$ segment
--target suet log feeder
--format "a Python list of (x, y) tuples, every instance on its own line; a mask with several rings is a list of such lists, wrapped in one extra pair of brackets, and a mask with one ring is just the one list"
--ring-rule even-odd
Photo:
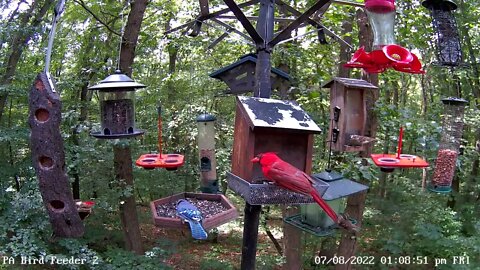
[[(257, 59), (255, 54), (250, 54), (240, 58), (240, 60), (231, 64), (212, 73), (209, 76), (213, 78), (218, 79), (226, 83), (229, 88), (225, 93), (228, 94), (235, 94), (235, 95), (249, 92), (253, 92), (255, 81), (255, 72)], [(272, 90), (278, 89), (281, 95), (285, 95), (290, 85), (290, 76), (285, 72), (279, 69), (271, 67), (271, 74)]]
[[(337, 214), (343, 213), (345, 209), (345, 198), (354, 194), (368, 189), (368, 186), (356, 182), (345, 178), (340, 174), (329, 169), (320, 173), (311, 175), (314, 180), (321, 181), (328, 183), (328, 188), (322, 197)], [(301, 210), (300, 214), (285, 218), (285, 222), (286, 222), (302, 230), (318, 236), (326, 236), (334, 233), (337, 226), (317, 204), (307, 204), (299, 206)]]
[(456, 10), (457, 6), (455, 2), (451, 0), (427, 0), (422, 2), (422, 5), (429, 10), (432, 18), (432, 23), (435, 34), (434, 33), (437, 52), (437, 56), (440, 66), (450, 66), (452, 67), (459, 66), (462, 61), (462, 52), (458, 28), (453, 11)]
[(136, 82), (126, 75), (117, 70), (115, 73), (109, 76), (96, 85), (89, 88), (89, 90), (98, 90), (99, 94), (101, 121), (101, 132), (92, 132), (91, 135), (100, 139), (113, 139), (133, 137), (136, 136), (141, 135), (145, 132), (135, 129), (135, 108), (134, 104), (135, 100), (135, 90), (138, 88), (143, 88), (146, 86)]
[[(263, 98), (239, 96), (237, 99), (234, 134), (234, 144), (232, 160), (232, 172), (227, 174), (229, 188), (244, 198), (246, 202), (252, 205), (275, 204), (293, 204), (314, 203), (313, 199), (309, 196), (293, 192), (268, 183), (261, 170), (261, 166), (254, 166), (251, 159), (261, 153), (270, 152), (275, 152), (285, 161), (308, 174), (311, 174), (313, 143), (313, 135), (321, 132), (321, 130), (306, 112), (295, 102)], [(328, 186), (325, 182), (320, 181), (314, 185), (320, 195), (324, 194)]]
[(198, 131), (198, 144), (199, 150), (200, 172), (200, 182), (201, 180), (200, 188), (202, 192), (207, 193), (218, 193), (219, 189), (218, 184), (216, 173), (215, 144), (215, 129), (214, 125), (216, 120), (215, 116), (211, 114), (201, 114), (196, 118)]
[(330, 113), (333, 117), (329, 130), (329, 138), (332, 138), (332, 150), (343, 152), (365, 151), (367, 144), (373, 141), (373, 139), (365, 136), (367, 113), (366, 96), (365, 91), (370, 90), (376, 91), (378, 88), (366, 81), (362, 80), (337, 77), (323, 85), (323, 88), (330, 88)]
[(455, 98), (447, 98), (442, 100), (444, 106), (444, 110), (442, 131), (442, 135), (435, 164), (435, 168), (431, 183), (428, 188), (432, 191), (442, 193), (446, 193), (451, 191), (451, 186), (455, 172), (457, 159), (459, 152), (461, 139), (463, 132), (463, 125), (464, 111), (467, 101), (463, 99)]

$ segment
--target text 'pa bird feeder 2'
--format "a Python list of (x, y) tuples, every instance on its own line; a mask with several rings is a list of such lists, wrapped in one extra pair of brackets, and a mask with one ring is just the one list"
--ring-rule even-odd
[(91, 135), (100, 139), (115, 139), (132, 137), (141, 135), (145, 132), (135, 129), (135, 90), (138, 88), (143, 88), (146, 86), (136, 82), (126, 75), (117, 70), (117, 71), (100, 82), (100, 83), (89, 88), (89, 90), (99, 90), (99, 96), (101, 119), (101, 132), (92, 132)]
[(207, 193), (218, 193), (219, 191), (218, 183), (216, 173), (215, 144), (215, 127), (214, 127), (216, 119), (214, 115), (210, 114), (202, 114), (197, 117), (198, 139), (199, 154), (200, 164), (200, 188), (202, 192)]
[(162, 123), (162, 118), (161, 114), (162, 114), (161, 106), (158, 106), (157, 110), (158, 116), (157, 126), (158, 130), (158, 154), (153, 153), (141, 155), (136, 161), (136, 165), (144, 168), (145, 169), (164, 168), (167, 170), (175, 170), (184, 165), (184, 156), (180, 154), (165, 154), (161, 152), (163, 152), (162, 131), (163, 124)]
[(437, 52), (437, 57), (440, 65), (453, 67), (461, 65), (462, 59), (462, 52), (458, 28), (453, 11), (456, 10), (457, 6), (452, 0), (427, 0), (422, 2), (423, 6), (430, 10), (432, 19), (432, 23), (435, 33), (434, 33)]
[(398, 141), (397, 152), (396, 154), (371, 154), (371, 157), (375, 165), (381, 168), (382, 171), (387, 172), (392, 172), (396, 168), (404, 168), (402, 169), (411, 168), (424, 168), (430, 165), (424, 160), (422, 158), (415, 155), (407, 154), (402, 154), (403, 129), (403, 127), (400, 127), (399, 137)]
[(454, 98), (448, 98), (441, 101), (444, 103), (444, 110), (442, 131), (442, 135), (435, 164), (435, 168), (431, 183), (428, 188), (432, 191), (442, 193), (450, 192), (453, 179), (455, 173), (457, 157), (459, 152), (460, 144), (463, 132), (463, 125), (464, 111), (467, 101), (462, 99)]
[[(268, 183), (261, 170), (261, 166), (254, 166), (251, 160), (260, 153), (271, 152), (276, 152), (282, 159), (308, 174), (311, 174), (313, 143), (313, 135), (322, 131), (311, 118), (299, 105), (294, 102), (271, 99), (240, 96), (237, 99), (234, 136), (234, 145), (232, 161), (232, 172), (227, 174), (229, 188), (244, 198), (246, 202), (252, 205), (275, 204), (291, 204), (314, 203), (313, 199), (309, 196), (289, 191)], [(313, 185), (320, 195), (324, 194), (328, 186), (325, 182), (320, 181)]]
[(344, 152), (364, 151), (366, 146), (374, 139), (363, 135), (365, 135), (367, 115), (366, 90), (372, 90), (377, 91), (377, 87), (363, 80), (336, 77), (322, 86), (324, 88), (330, 88), (330, 108), (333, 119), (330, 126), (329, 132), (329, 136), (332, 140), (332, 150)]
[(362, 47), (354, 53), (351, 60), (344, 67), (357, 68), (362, 68), (369, 73), (380, 73), (386, 71), (389, 67), (401, 72), (417, 74), (424, 73), (422, 66), (417, 56), (404, 47), (395, 44), (394, 30), (395, 20), (395, 9), (394, 0), (365, 0), (365, 6), (370, 23), (372, 27), (374, 37), (373, 46), (373, 51), (368, 52)]

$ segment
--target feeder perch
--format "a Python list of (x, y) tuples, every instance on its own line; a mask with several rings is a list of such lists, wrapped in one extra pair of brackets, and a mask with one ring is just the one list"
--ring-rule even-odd
[[(312, 175), (314, 180), (328, 183), (328, 188), (322, 197), (332, 208), (337, 214), (342, 213), (345, 208), (345, 198), (369, 188), (367, 186), (345, 178), (340, 174), (334, 171), (326, 170), (320, 173)], [(317, 236), (325, 236), (333, 234), (338, 227), (317, 204), (300, 205), (301, 210), (300, 214), (285, 218), (284, 221), (302, 230), (313, 234)], [(352, 219), (352, 223), (354, 224), (357, 222)]]
[[(189, 226), (173, 214), (171, 217), (159, 215), (160, 209), (168, 210), (170, 209), (172, 213), (176, 213), (176, 204), (179, 199), (192, 199), (200, 201), (198, 202), (205, 201), (214, 202), (220, 204), (222, 207), (223, 211), (217, 213), (212, 215), (207, 215), (206, 213), (202, 213), (203, 219), (202, 225), (206, 231), (210, 230), (235, 219), (238, 217), (238, 213), (235, 207), (224, 195), (220, 194), (192, 193), (181, 193), (153, 201), (150, 204), (154, 223), (156, 226), (177, 229), (182, 229), (189, 230)], [(202, 211), (201, 207), (197, 207)]]
[[(255, 83), (255, 72), (257, 59), (255, 54), (249, 54), (240, 58), (240, 60), (230, 65), (211, 73), (209, 76), (213, 78), (218, 79), (226, 83), (229, 88), (225, 93), (228, 94), (235, 94), (235, 95), (249, 92), (253, 92)], [(272, 90), (277, 89), (280, 91), (281, 95), (285, 95), (290, 85), (290, 76), (285, 72), (279, 69), (271, 67), (271, 74)]]
[(369, 143), (374, 142), (373, 138), (365, 136), (367, 114), (366, 103), (366, 96), (365, 91), (370, 90), (377, 90), (377, 87), (364, 80), (353, 79), (336, 77), (322, 86), (322, 88), (330, 88), (330, 110), (333, 117), (329, 130), (329, 137), (332, 138), (332, 150), (341, 152), (345, 151), (347, 152), (364, 151)]
[[(250, 160), (260, 153), (269, 152), (276, 152), (282, 159), (308, 174), (310, 173), (312, 164), (313, 135), (322, 131), (310, 117), (297, 103), (272, 99), (237, 96), (234, 136), (234, 146), (232, 160), (232, 172), (227, 174), (228, 184), (230, 188), (245, 199), (250, 205), (273, 204), (289, 204), (312, 203), (313, 199), (298, 193), (288, 191), (270, 183), (264, 176), (260, 166), (255, 166)], [(323, 183), (316, 186), (319, 195), (324, 193), (327, 185)]]
[(366, 11), (373, 33), (374, 38), (372, 46), (373, 50), (367, 53), (363, 47), (356, 51), (349, 62), (343, 66), (353, 68), (362, 68), (368, 73), (380, 73), (386, 71), (389, 67), (401, 72), (417, 74), (423, 74), (422, 66), (417, 56), (404, 47), (395, 44), (394, 30), (395, 18), (395, 9), (394, 0), (365, 0), (365, 5)]
[(371, 154), (371, 157), (375, 165), (381, 168), (382, 171), (387, 172), (392, 172), (396, 168), (422, 168), (430, 166), (426, 161), (419, 157), (415, 155), (407, 154), (402, 154), (402, 146), (403, 130), (402, 126), (400, 129), (398, 145), (397, 150), (397, 154)]
[(100, 139), (114, 139), (127, 138), (141, 135), (145, 132), (135, 129), (135, 110), (134, 106), (135, 98), (135, 92), (136, 88), (143, 88), (146, 86), (134, 81), (126, 75), (117, 70), (115, 73), (109, 76), (96, 85), (89, 88), (89, 90), (98, 90), (99, 92), (100, 109), (101, 117), (101, 132), (92, 132), (91, 135)]
[(214, 125), (216, 120), (215, 116), (211, 114), (202, 114), (197, 117), (198, 139), (199, 152), (200, 168), (200, 188), (202, 192), (209, 193), (218, 193), (219, 191), (218, 183), (216, 173), (215, 144), (215, 129)]
[(440, 193), (446, 193), (450, 192), (453, 179), (455, 173), (457, 157), (459, 156), (460, 143), (463, 133), (463, 125), (464, 111), (465, 107), (468, 102), (466, 100), (457, 98), (448, 98), (442, 100), (444, 107), (442, 134), (434, 170), (432, 180), (428, 188), (429, 190)]
[(145, 154), (140, 156), (136, 161), (136, 165), (144, 168), (145, 169), (164, 168), (167, 170), (175, 170), (179, 167), (183, 166), (184, 162), (184, 156), (179, 154), (163, 154), (162, 139), (162, 125), (161, 108), (160, 105), (157, 109), (158, 115), (158, 120), (157, 124), (158, 132), (158, 148), (159, 154)]
[(457, 25), (453, 11), (457, 9), (457, 6), (455, 2), (451, 0), (427, 0), (422, 2), (422, 5), (429, 10), (431, 15), (433, 28), (435, 32), (434, 36), (434, 40), (436, 44), (437, 57), (440, 66), (448, 66), (452, 67), (459, 66), (462, 61), (462, 52), (459, 33)]

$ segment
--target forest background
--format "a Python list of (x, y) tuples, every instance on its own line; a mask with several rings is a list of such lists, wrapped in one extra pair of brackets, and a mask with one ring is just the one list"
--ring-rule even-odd
[[(242, 55), (256, 52), (235, 33), (210, 49), (210, 43), (224, 32), (204, 25), (201, 35), (192, 38), (179, 31), (164, 35), (166, 31), (195, 17), (199, 11), (198, 1), (148, 0), (136, 49), (132, 77), (148, 87), (136, 93), (136, 127), (147, 131), (143, 137), (129, 141), (133, 158), (156, 149), (156, 107), (161, 103), (163, 110), (165, 151), (183, 153), (187, 159), (185, 165), (177, 171), (149, 170), (134, 167), (135, 186), (124, 188), (114, 176), (112, 146), (118, 142), (93, 139), (88, 133), (99, 128), (98, 95), (87, 89), (117, 69), (121, 30), (130, 11), (130, 2), (70, 0), (58, 26), (50, 70), (56, 80), (63, 104), (61, 131), (65, 142), (66, 160), (69, 179), (79, 185), (73, 192), (81, 199), (95, 199), (94, 217), (86, 221), (86, 235), (80, 239), (52, 239), (47, 214), (42, 203), (29, 148), (28, 94), (36, 74), (43, 69), (45, 52), (55, 2), (51, 0), (10, 1), (4, 0), (0, 2), (0, 157), (0, 237), (0, 256), (42, 256), (50, 254), (67, 257), (87, 258), (88, 264), (81, 266), (61, 266), (68, 269), (86, 268), (91, 269), (235, 269), (239, 267), (242, 233), (242, 217), (220, 230), (217, 240), (206, 243), (195, 242), (180, 233), (154, 228), (148, 208), (150, 201), (184, 191), (197, 191), (199, 186), (198, 150), (196, 146), (196, 116), (204, 112), (216, 114), (217, 173), (222, 189), (242, 213), (244, 201), (226, 188), (226, 173), (230, 170), (235, 100), (233, 96), (223, 94), (227, 86), (209, 77), (210, 73), (234, 62)], [(431, 19), (419, 1), (397, 1), (396, 33), (397, 43), (417, 52), (427, 72), (424, 76), (388, 71), (379, 75), (379, 97), (374, 109), (378, 122), (374, 152), (394, 152), (399, 126), (405, 126), (404, 152), (419, 155), (434, 165), (442, 128), (442, 97), (457, 96), (468, 100), (462, 144), (463, 153), (458, 160), (453, 194), (447, 195), (434, 194), (422, 189), (422, 180), (429, 181), (433, 170), (399, 170), (387, 175), (355, 154), (337, 154), (333, 166), (347, 177), (369, 185), (362, 225), (362, 233), (357, 242), (357, 255), (380, 256), (424, 256), (430, 259), (424, 269), (433, 269), (433, 259), (464, 255), (470, 258), (469, 265), (456, 265), (455, 269), (480, 269), (479, 205), (480, 197), (479, 165), (480, 137), (480, 74), (478, 62), (480, 58), (480, 2), (459, 0), (456, 15), (466, 66), (452, 70), (436, 66)], [(329, 91), (320, 87), (339, 73), (343, 48), (331, 37), (328, 44), (321, 45), (314, 34), (276, 46), (272, 56), (273, 66), (284, 68), (293, 79), (288, 98), (299, 102), (325, 132), (315, 138), (313, 172), (319, 172), (326, 167), (328, 147), (326, 136), (329, 122)], [(257, 264), (258, 269), (278, 269), (285, 261), (265, 233), (273, 232), (282, 245), (282, 208), (270, 207), (263, 210)], [(137, 255), (124, 249), (118, 204), (132, 193), (136, 196), (145, 255)], [(359, 43), (356, 7), (332, 4), (323, 17), (326, 26), (357, 48)], [(323, 269), (312, 260), (320, 252), (335, 251), (341, 235), (322, 240), (304, 233), (302, 238), (303, 266), (307, 269)], [(302, 10), (311, 5), (313, 1), (286, 1)], [(222, 1), (210, 1), (210, 8), (220, 7)], [(352, 70), (349, 77), (360, 78), (360, 71)], [(252, 7), (246, 11), (252, 15), (258, 14), (258, 9)], [(17, 268), (0, 263), (0, 269)], [(453, 269), (451, 263), (437, 269)], [(313, 30), (307, 27), (298, 32)], [(365, 270), (369, 266), (356, 266)]]

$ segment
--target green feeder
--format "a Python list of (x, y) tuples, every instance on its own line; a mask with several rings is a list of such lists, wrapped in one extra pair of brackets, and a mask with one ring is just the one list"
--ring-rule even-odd
[[(345, 198), (356, 193), (366, 190), (368, 186), (356, 182), (345, 178), (339, 173), (327, 169), (320, 173), (312, 175), (314, 180), (321, 180), (326, 182), (330, 185), (322, 197), (337, 214), (343, 212), (345, 208)], [(333, 234), (337, 226), (317, 204), (300, 205), (300, 214), (285, 218), (285, 222), (290, 224), (302, 230), (318, 236), (327, 236)], [(354, 224), (357, 222), (352, 219), (352, 223)]]

